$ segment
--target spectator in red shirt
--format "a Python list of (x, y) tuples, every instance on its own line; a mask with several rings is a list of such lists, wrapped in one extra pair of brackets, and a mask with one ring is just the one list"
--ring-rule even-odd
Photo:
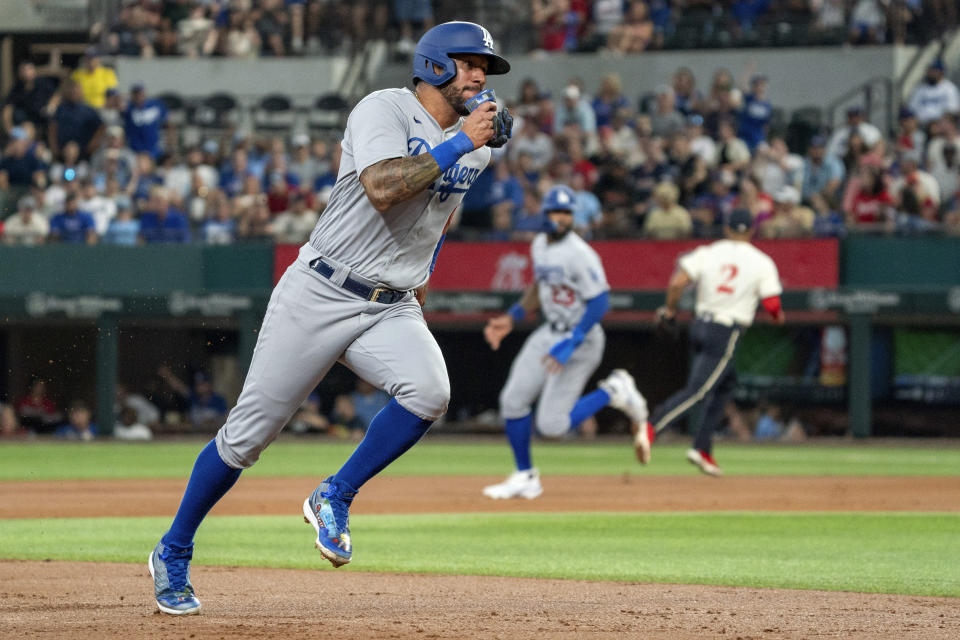
[(880, 169), (873, 166), (862, 166), (857, 173), (859, 188), (846, 212), (848, 228), (858, 230), (880, 230), (888, 223), (892, 221), (892, 210), (893, 202), (884, 182)]
[(16, 412), (23, 427), (40, 433), (53, 431), (63, 417), (61, 412), (47, 394), (46, 381), (40, 378), (34, 378), (31, 383), (28, 394), (20, 398), (15, 404)]
[(895, 141), (895, 151), (898, 152), (910, 151), (919, 152), (923, 150), (926, 144), (927, 136), (919, 126), (917, 119), (913, 111), (909, 107), (903, 106), (899, 112), (899, 132)]

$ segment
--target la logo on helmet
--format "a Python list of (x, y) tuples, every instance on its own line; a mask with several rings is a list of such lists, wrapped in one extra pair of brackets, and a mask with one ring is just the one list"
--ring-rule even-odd
[(493, 40), (491, 35), (487, 29), (481, 26), (481, 28), (483, 35), (483, 46), (489, 48), (493, 49)]

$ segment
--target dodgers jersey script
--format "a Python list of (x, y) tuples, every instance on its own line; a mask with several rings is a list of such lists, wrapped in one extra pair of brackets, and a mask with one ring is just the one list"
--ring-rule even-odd
[(451, 128), (443, 129), (421, 104), (412, 91), (406, 88), (393, 88), (374, 92), (363, 99), (352, 112), (348, 120), (342, 143), (342, 155), (338, 178), (329, 201), (311, 236), (309, 244), (323, 256), (331, 258), (352, 268), (355, 273), (398, 290), (414, 289), (427, 281), (433, 254), (445, 224), (477, 177), (489, 163), (491, 151), (485, 146), (462, 156), (458, 162), (444, 172), (430, 188), (382, 213), (377, 211), (370, 202), (358, 177), (368, 167), (386, 159), (420, 155), (455, 136), (462, 127), (462, 117)]
[(734, 323), (744, 326), (750, 326), (754, 319), (758, 301), (782, 293), (782, 288), (775, 263), (771, 258), (748, 242), (725, 239), (698, 248), (679, 258), (679, 266), (698, 284), (695, 308), (697, 314), (710, 314), (715, 322), (729, 325)]
[(572, 329), (579, 321), (584, 313), (585, 301), (593, 298), (609, 289), (602, 264), (596, 252), (576, 233), (571, 232), (559, 241), (548, 243), (546, 234), (538, 234), (531, 244), (531, 253), (541, 309), (544, 317), (549, 323)]

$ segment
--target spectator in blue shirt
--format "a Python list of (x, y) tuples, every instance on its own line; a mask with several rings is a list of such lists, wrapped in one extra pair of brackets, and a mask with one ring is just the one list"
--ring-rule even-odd
[(545, 214), (541, 211), (540, 200), (535, 191), (529, 190), (524, 194), (524, 206), (515, 211), (513, 218), (513, 239), (521, 241), (531, 240), (535, 234), (543, 231), (546, 218)]
[(97, 435), (97, 426), (91, 422), (91, 411), (87, 404), (81, 400), (75, 400), (71, 404), (68, 410), (68, 422), (57, 428), (54, 433), (54, 437), (69, 440), (92, 441)]
[(194, 386), (190, 396), (190, 416), (191, 422), (195, 428), (217, 428), (222, 425), (226, 417), (228, 409), (225, 399), (214, 391), (211, 378), (207, 373), (197, 372), (194, 376)]
[(581, 236), (587, 239), (592, 237), (593, 229), (602, 223), (602, 208), (599, 198), (593, 193), (586, 189), (584, 174), (574, 172), (571, 177), (570, 187), (575, 191), (574, 227)]
[(170, 204), (166, 189), (162, 187), (154, 187), (151, 191), (150, 198), (140, 214), (141, 237), (145, 243), (185, 243), (190, 241), (191, 237), (188, 220), (185, 215)]
[(623, 94), (621, 78), (617, 73), (608, 73), (603, 77), (599, 91), (592, 103), (597, 128), (610, 126), (614, 115), (619, 109), (630, 109), (630, 100)]
[(326, 188), (332, 188), (336, 181), (339, 171), (342, 152), (341, 144), (338, 142), (332, 148), (330, 155), (329, 165), (327, 171), (318, 175), (314, 181), (313, 190), (316, 193), (320, 193)]
[(163, 129), (167, 122), (168, 116), (166, 105), (162, 101), (148, 97), (143, 84), (135, 84), (131, 89), (131, 100), (123, 114), (123, 123), (129, 146), (135, 152), (147, 152), (155, 159), (161, 155), (163, 151), (161, 136)]
[(116, 198), (117, 214), (110, 222), (103, 238), (104, 243), (126, 246), (136, 246), (140, 241), (140, 221), (134, 217), (130, 199), (126, 195)]
[(672, 85), (675, 95), (675, 109), (685, 116), (689, 116), (700, 108), (703, 98), (702, 94), (696, 88), (696, 80), (692, 71), (686, 67), (680, 67), (674, 74), (672, 80)]
[(760, 75), (754, 75), (750, 81), (750, 91), (743, 98), (742, 109), (739, 115), (739, 128), (738, 135), (747, 145), (752, 153), (756, 148), (758, 144), (766, 140), (767, 128), (772, 116), (772, 105), (766, 97), (767, 83), (767, 77)]
[(822, 214), (840, 207), (838, 202), (840, 187), (844, 179), (845, 171), (843, 163), (836, 157), (826, 153), (826, 136), (816, 135), (811, 141), (807, 156), (804, 158), (802, 188), (802, 199), (818, 213)]
[(358, 379), (356, 385), (355, 391), (349, 395), (353, 402), (357, 416), (360, 420), (365, 431), (368, 428), (371, 421), (376, 415), (390, 400), (390, 396), (383, 391), (375, 387), (363, 379)]
[(524, 192), (522, 184), (510, 170), (510, 166), (506, 160), (498, 161), (493, 169), (493, 179), (489, 189), (489, 197), (492, 204), (508, 201), (513, 203), (514, 208), (519, 208), (523, 205), (524, 199)]
[(78, 210), (78, 195), (74, 192), (68, 192), (65, 198), (63, 212), (54, 216), (50, 222), (50, 237), (51, 241), (73, 244), (96, 244), (98, 239), (95, 228), (95, 221), (89, 213)]
[(47, 165), (35, 155), (35, 147), (26, 128), (22, 127), (14, 127), (11, 131), (11, 141), (0, 160), (0, 190), (6, 190), (12, 187), (16, 188), (20, 191), (24, 191), (32, 185), (43, 185)]
[(59, 157), (66, 142), (74, 141), (80, 146), (82, 158), (88, 159), (97, 148), (104, 133), (104, 124), (97, 110), (87, 104), (84, 100), (82, 87), (72, 80), (65, 81), (63, 99), (55, 112), (48, 131), (48, 140), (50, 148), (55, 157)]
[(222, 425), (227, 413), (227, 405), (225, 399), (214, 391), (211, 376), (204, 371), (197, 371), (194, 375), (192, 388), (175, 375), (168, 366), (162, 365), (158, 370), (158, 376), (181, 397), (188, 400), (190, 421), (195, 428), (207, 430), (215, 429)]
[(207, 244), (230, 244), (236, 241), (237, 235), (237, 228), (236, 221), (233, 216), (233, 207), (231, 202), (225, 198), (218, 200), (216, 204), (212, 206), (207, 218), (202, 225), (201, 232), (203, 242)]
[(572, 83), (565, 87), (562, 93), (562, 100), (557, 102), (554, 124), (554, 132), (559, 133), (569, 127), (576, 127), (581, 133), (589, 135), (595, 133), (597, 128), (596, 116), (593, 109), (576, 84)]
[(731, 7), (730, 12), (735, 20), (740, 32), (738, 35), (741, 37), (753, 33), (757, 21), (768, 11), (770, 4), (770, 0), (735, 0)]
[(136, 182), (132, 196), (135, 202), (147, 201), (155, 188), (164, 184), (164, 180), (158, 171), (152, 156), (149, 153), (143, 152), (136, 155), (136, 171), (135, 176)]
[(231, 198), (238, 196), (243, 192), (244, 184), (248, 176), (255, 175), (250, 169), (248, 163), (248, 156), (245, 149), (239, 148), (234, 150), (230, 164), (223, 168), (220, 173), (219, 188), (225, 192)]

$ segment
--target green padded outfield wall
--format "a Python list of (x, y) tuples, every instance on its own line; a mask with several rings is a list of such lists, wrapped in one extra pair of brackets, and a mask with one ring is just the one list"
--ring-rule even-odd
[(850, 236), (841, 244), (841, 285), (847, 287), (947, 287), (960, 285), (960, 238), (940, 237), (884, 237)]
[(146, 296), (174, 291), (192, 293), (221, 291), (266, 294), (272, 289), (273, 245), (267, 242), (210, 247), (199, 245), (157, 245), (137, 247), (53, 245), (41, 247), (0, 247), (0, 296), (19, 296), (38, 291), (58, 295), (84, 294)]

